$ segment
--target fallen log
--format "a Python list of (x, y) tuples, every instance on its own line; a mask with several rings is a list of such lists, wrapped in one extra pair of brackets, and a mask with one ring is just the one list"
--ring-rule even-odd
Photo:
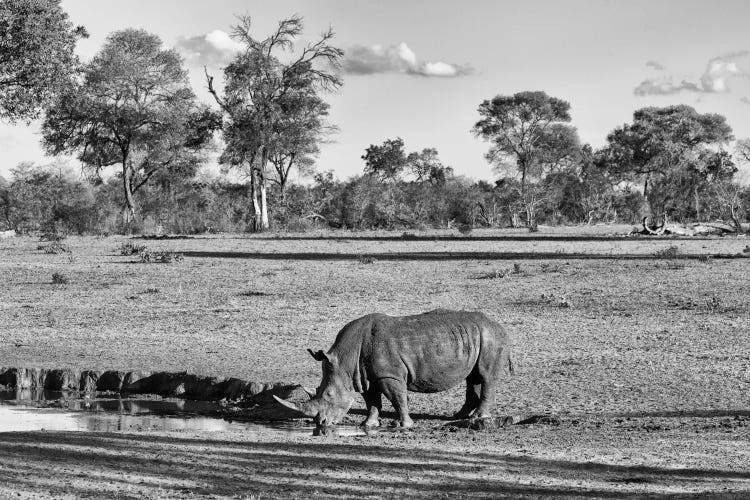
[(654, 227), (647, 224), (648, 217), (642, 218), (642, 230), (632, 230), (628, 235), (633, 235), (638, 234), (652, 236), (670, 235), (687, 236), (706, 236), (732, 234), (738, 234), (737, 229), (732, 225), (721, 222), (700, 222), (687, 224), (683, 224), (669, 221), (665, 214), (662, 225)]

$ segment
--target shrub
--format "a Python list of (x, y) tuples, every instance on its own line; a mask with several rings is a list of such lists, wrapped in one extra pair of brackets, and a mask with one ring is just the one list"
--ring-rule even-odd
[(670, 247), (656, 251), (653, 255), (657, 258), (672, 259), (678, 258), (679, 250), (677, 246), (670, 246)]
[(475, 277), (475, 279), (501, 279), (508, 275), (510, 271), (507, 269), (495, 269), (494, 271), (487, 273), (481, 274)]
[(458, 226), (458, 229), (459, 233), (465, 236), (469, 236), (472, 233), (473, 227), (471, 224), (462, 224)]
[(55, 284), (68, 284), (69, 282), (69, 278), (65, 275), (62, 273), (56, 272), (52, 274), (52, 283)]
[(38, 245), (36, 250), (40, 250), (47, 254), (51, 254), (70, 253), (71, 251), (68, 245), (64, 244), (56, 240), (46, 245)]
[(145, 249), (140, 252), (140, 261), (146, 263), (164, 263), (181, 262), (184, 258), (183, 254), (181, 253), (169, 250), (151, 250)]
[(67, 237), (64, 233), (58, 232), (56, 228), (52, 228), (51, 230), (43, 232), (40, 236), (40, 241), (46, 241), (59, 242)]
[(142, 253), (147, 250), (145, 245), (135, 245), (132, 241), (128, 241), (123, 243), (119, 249), (120, 254), (124, 256), (128, 256)]

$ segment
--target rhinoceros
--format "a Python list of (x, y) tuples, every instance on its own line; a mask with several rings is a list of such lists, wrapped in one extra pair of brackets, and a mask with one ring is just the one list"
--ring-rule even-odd
[(409, 427), (414, 424), (408, 413), (407, 391), (427, 393), (447, 390), (466, 380), (466, 400), (454, 418), (488, 417), (495, 404), (495, 384), (501, 372), (513, 373), (510, 338), (503, 327), (480, 312), (435, 310), (418, 315), (394, 317), (383, 314), (369, 314), (347, 324), (338, 334), (333, 345), (328, 352), (308, 350), (314, 359), (322, 363), (322, 380), (316, 391), (308, 390), (311, 400), (297, 404), (278, 398), (280, 403), (311, 418), (321, 427), (336, 424), (349, 410), (357, 393), (362, 393), (369, 414), (362, 424), (367, 427), (380, 425), (380, 414), (383, 394), (391, 402), (398, 415), (397, 426)]

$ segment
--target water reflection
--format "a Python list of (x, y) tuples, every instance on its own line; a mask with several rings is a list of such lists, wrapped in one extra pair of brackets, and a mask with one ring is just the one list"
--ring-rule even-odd
[(131, 399), (113, 398), (109, 399), (82, 397), (78, 394), (54, 391), (16, 390), (18, 391), (0, 391), (0, 403), (4, 402), (17, 404), (30, 403), (43, 403), (72, 411), (109, 412), (125, 413), (129, 414), (152, 413), (163, 415), (177, 415), (185, 413), (196, 414), (215, 413), (221, 408), (218, 403), (207, 401), (196, 401), (176, 399)]
[[(260, 437), (268, 435), (269, 431), (289, 435), (322, 435), (312, 426), (303, 426), (290, 422), (263, 424), (244, 422), (234, 422), (215, 417), (199, 415), (218, 408), (217, 403), (180, 400), (155, 400), (58, 398), (51, 401), (47, 398), (57, 396), (53, 393), (29, 395), (26, 400), (10, 399), (7, 393), (0, 397), (0, 432), (46, 431), (82, 431), (105, 432), (125, 431), (129, 432), (150, 431), (205, 431), (209, 432), (236, 431), (255, 433)], [(342, 426), (321, 434), (331, 436), (344, 436), (365, 435), (364, 431), (358, 427)], [(39, 402), (56, 405), (54, 407), (40, 407)]]

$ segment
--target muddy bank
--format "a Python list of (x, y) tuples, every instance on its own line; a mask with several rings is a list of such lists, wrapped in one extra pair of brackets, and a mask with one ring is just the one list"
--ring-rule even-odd
[(125, 395), (136, 394), (152, 394), (168, 397), (179, 397), (188, 399), (209, 401), (226, 400), (237, 400), (251, 397), (266, 391), (295, 385), (282, 382), (262, 382), (248, 381), (236, 378), (221, 378), (195, 375), (186, 373), (130, 371), (108, 371), (61, 369), (17, 368), (0, 368), (0, 390), (11, 391), (23, 390), (40, 391), (44, 390), (52, 391), (99, 392), (117, 393)]
[[(95, 397), (103, 395), (130, 398), (139, 395), (149, 395), (193, 401), (219, 402), (212, 411), (205, 411), (201, 413), (247, 420), (288, 420), (301, 417), (300, 415), (278, 404), (272, 397), (276, 396), (294, 402), (306, 401), (310, 397), (300, 385), (283, 382), (262, 382), (248, 381), (237, 378), (225, 378), (202, 376), (180, 372), (109, 371), (61, 369), (15, 368), (0, 368), (0, 392), (6, 393), (6, 399), (35, 400), (48, 406), (56, 402), (68, 408), (71, 400), (82, 396)], [(47, 397), (47, 393), (57, 393), (52, 397)]]

